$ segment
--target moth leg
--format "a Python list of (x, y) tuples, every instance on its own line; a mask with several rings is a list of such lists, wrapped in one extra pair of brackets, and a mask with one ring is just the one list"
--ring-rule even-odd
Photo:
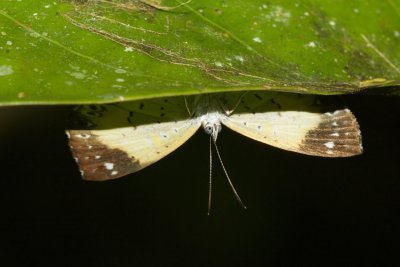
[(236, 103), (232, 109), (226, 108), (228, 107), (223, 107), (225, 112), (227, 116), (231, 115), (237, 108), (240, 104), (242, 99), (248, 92), (249, 91), (246, 91), (241, 94), (236, 102)]
[(192, 111), (190, 110), (187, 100), (187, 99), (184, 95), (184, 100), (187, 111), (188, 111), (189, 117), (192, 117), (194, 114), (194, 110)]

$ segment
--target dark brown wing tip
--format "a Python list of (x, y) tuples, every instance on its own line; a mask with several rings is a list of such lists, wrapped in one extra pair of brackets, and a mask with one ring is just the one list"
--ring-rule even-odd
[(326, 113), (322, 115), (321, 121), (317, 127), (309, 131), (304, 138), (300, 146), (300, 151), (306, 154), (327, 157), (348, 157), (361, 154), (363, 152), (361, 132), (360, 131), (359, 125), (355, 117), (349, 109), (344, 109), (342, 110), (338, 110), (332, 113)]
[(67, 130), (67, 135), (69, 139), (69, 145), (74, 158), (80, 169), (82, 179), (94, 181), (102, 181), (119, 178), (133, 172), (141, 169), (140, 163), (132, 156), (130, 156), (125, 152), (119, 149), (111, 148), (99, 141), (96, 135), (92, 134), (90, 130)]

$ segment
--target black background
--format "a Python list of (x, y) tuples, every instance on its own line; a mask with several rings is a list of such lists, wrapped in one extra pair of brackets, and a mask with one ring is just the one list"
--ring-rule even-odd
[(81, 180), (77, 167), (70, 154), (64, 132), (65, 119), (72, 107), (9, 107), (0, 109), (1, 224), (2, 238), (1, 261), (8, 261), (7, 266), (165, 266), (170, 264), (193, 266), (306, 266), (312, 264), (327, 266), (392, 265), (398, 254), (398, 246), (400, 176), (399, 171), (400, 147), (399, 134), (400, 98), (368, 96), (349, 96), (342, 99), (358, 118), (361, 127), (365, 152), (362, 156), (342, 159), (329, 159), (305, 156), (273, 148), (243, 137), (224, 128), (218, 141), (225, 164), (235, 185), (249, 209), (244, 211), (236, 202), (219, 165), (215, 162), (212, 216), (207, 216), (208, 156), (208, 138), (202, 130), (175, 152), (153, 165), (135, 174), (110, 182), (86, 182)]

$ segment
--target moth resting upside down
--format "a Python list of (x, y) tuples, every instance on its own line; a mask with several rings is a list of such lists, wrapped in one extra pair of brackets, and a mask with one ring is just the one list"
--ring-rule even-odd
[(283, 149), (309, 155), (324, 157), (348, 157), (362, 153), (361, 136), (357, 120), (349, 109), (342, 109), (331, 112), (322, 112), (322, 107), (314, 101), (316, 96), (254, 91), (245, 93), (205, 94), (196, 96), (163, 98), (103, 105), (83, 105), (73, 112), (67, 132), (72, 153), (79, 166), (83, 179), (90, 180), (105, 180), (114, 179), (140, 170), (164, 157), (179, 147), (201, 127), (210, 135), (210, 140), (215, 144), (223, 125), (243, 135), (263, 143)]

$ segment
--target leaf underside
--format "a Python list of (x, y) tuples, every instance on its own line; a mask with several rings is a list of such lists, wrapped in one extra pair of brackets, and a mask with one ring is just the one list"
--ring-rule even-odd
[(373, 0), (369, 1), (345, 0), (333, 1), (317, 0), (291, 1), (193, 0), (189, 2), (150, 0), (124, 0), (26, 1), (4, 0), (0, 4), (0, 105), (31, 104), (68, 104), (105, 103), (168, 96), (248, 90), (268, 90), (315, 94), (335, 94), (354, 93), (366, 88), (392, 87), (391, 94), (399, 95), (400, 77), (400, 0)]

